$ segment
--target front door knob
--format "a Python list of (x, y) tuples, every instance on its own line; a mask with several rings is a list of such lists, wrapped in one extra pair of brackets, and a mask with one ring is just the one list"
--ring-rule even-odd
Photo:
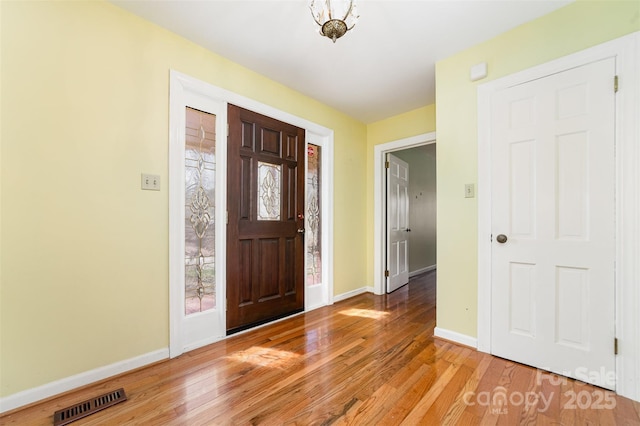
[(507, 236), (503, 234), (499, 234), (496, 238), (497, 242), (503, 244), (508, 240)]

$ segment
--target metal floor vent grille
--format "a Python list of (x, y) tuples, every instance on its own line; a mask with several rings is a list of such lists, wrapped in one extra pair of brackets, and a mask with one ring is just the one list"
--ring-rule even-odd
[(54, 426), (61, 426), (66, 425), (81, 418), (85, 417), (124, 401), (128, 399), (127, 398), (123, 388), (119, 389), (66, 408), (59, 410), (54, 413)]

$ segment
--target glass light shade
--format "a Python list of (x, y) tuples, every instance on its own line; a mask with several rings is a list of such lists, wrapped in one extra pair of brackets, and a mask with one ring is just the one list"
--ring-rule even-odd
[(358, 15), (355, 0), (311, 0), (310, 4), (310, 8), (313, 18), (320, 27), (320, 34), (332, 39), (334, 43), (337, 39), (341, 37), (357, 23)]

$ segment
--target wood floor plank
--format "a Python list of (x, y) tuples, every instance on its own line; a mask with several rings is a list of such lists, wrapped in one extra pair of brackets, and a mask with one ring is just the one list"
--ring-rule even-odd
[[(127, 401), (78, 421), (74, 425), (326, 425), (501, 425), (525, 424), (538, 425), (640, 425), (640, 404), (607, 392), (616, 407), (571, 407), (569, 395), (583, 393), (583, 404), (588, 394), (594, 398), (604, 390), (489, 355), (435, 337), (435, 270), (414, 278), (409, 285), (387, 295), (362, 294), (326, 307), (232, 336), (225, 340), (163, 362), (106, 380), (0, 417), (0, 425), (51, 425), (54, 411), (120, 387), (126, 388)], [(534, 404), (523, 404), (516, 398), (520, 395), (540, 398)]]
[(460, 389), (454, 401), (450, 405), (447, 413), (442, 422), (444, 424), (457, 424), (461, 422), (466, 409), (476, 393), (477, 387), (489, 367), (491, 361), (490, 357), (484, 357), (474, 370), (473, 369), (471, 375), (466, 381)]
[(385, 416), (381, 419), (380, 423), (387, 425), (396, 425), (401, 423), (427, 393), (438, 378), (434, 368), (431, 366), (423, 365), (412, 378), (404, 387), (398, 389), (399, 392), (402, 392), (397, 404), (389, 410)]
[(447, 352), (448, 357), (452, 354), (456, 354), (456, 358), (451, 359), (451, 362), (443, 373), (439, 377), (427, 393), (402, 421), (401, 425), (415, 425), (420, 423), (431, 407), (442, 394), (461, 366), (462, 365), (461, 358), (464, 356), (462, 352), (467, 349), (455, 347), (452, 350)]

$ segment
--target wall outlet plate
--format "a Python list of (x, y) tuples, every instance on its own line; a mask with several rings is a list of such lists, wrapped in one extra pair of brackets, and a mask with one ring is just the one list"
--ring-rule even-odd
[(141, 189), (146, 190), (151, 190), (160, 191), (160, 175), (156, 175), (141, 173)]

